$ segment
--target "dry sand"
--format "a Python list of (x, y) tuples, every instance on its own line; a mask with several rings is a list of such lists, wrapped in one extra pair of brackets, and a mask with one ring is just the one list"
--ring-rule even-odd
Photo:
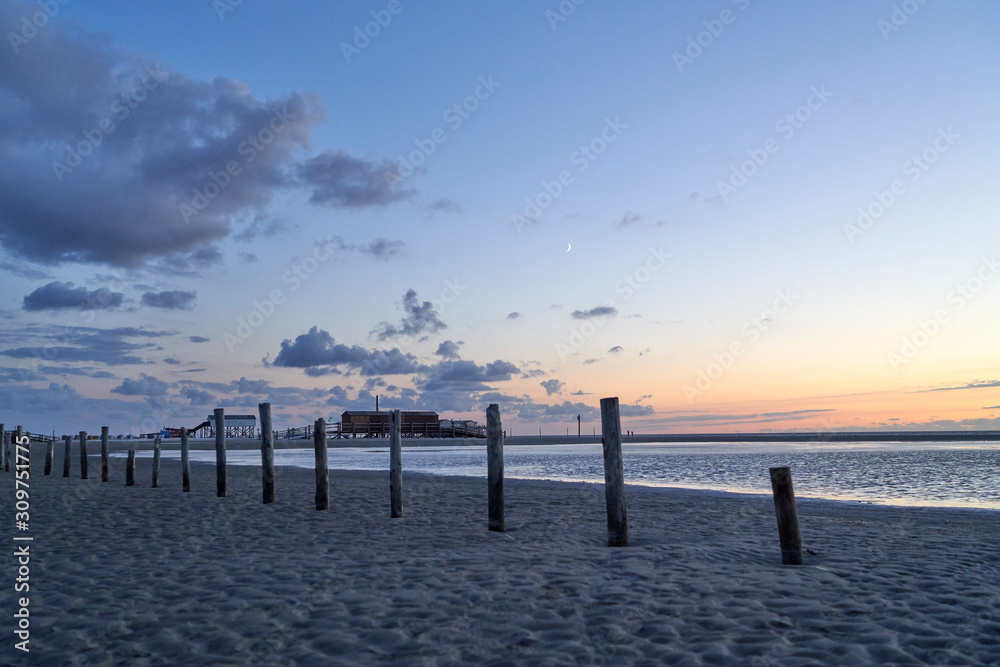
[[(89, 665), (630, 664), (727, 665), (1000, 664), (1000, 513), (994, 511), (894, 508), (824, 501), (799, 500), (806, 566), (782, 567), (770, 497), (627, 487), (631, 547), (607, 548), (603, 485), (507, 480), (506, 535), (486, 531), (486, 480), (404, 473), (404, 518), (389, 519), (388, 473), (331, 471), (332, 511), (313, 509), (314, 472), (278, 468), (276, 504), (262, 505), (258, 469), (229, 467), (229, 497), (215, 498), (214, 466), (193, 464), (193, 493), (181, 493), (179, 462), (164, 459), (160, 489), (150, 489), (151, 460), (138, 460), (137, 487), (124, 487), (123, 459), (113, 459), (112, 482), (101, 484), (99, 457), (90, 457), (90, 481), (79, 480), (79, 457), (73, 457), (73, 478), (63, 479), (59, 444), (53, 477), (44, 477), (37, 448), (31, 478), (31, 655), (16, 652), (11, 632), (16, 564), (8, 547), (0, 605), (7, 620), (0, 656), (2, 664)], [(0, 497), (4, 526), (13, 525), (13, 473), (1, 473), (5, 490)]]

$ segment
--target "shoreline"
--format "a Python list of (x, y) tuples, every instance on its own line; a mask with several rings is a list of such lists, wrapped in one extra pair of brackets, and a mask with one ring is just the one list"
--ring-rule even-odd
[[(38, 458), (32, 468), (32, 649), (51, 664), (388, 664), (497, 663), (538, 664), (735, 663), (760, 665), (925, 663), (992, 664), (1000, 659), (1000, 542), (993, 514), (957, 509), (890, 507), (802, 500), (799, 505), (806, 565), (782, 567), (771, 498), (627, 485), (630, 547), (607, 548), (603, 490), (596, 484), (512, 479), (505, 482), (507, 533), (488, 532), (485, 479), (403, 472), (404, 515), (389, 519), (389, 489), (383, 472), (330, 470), (331, 511), (317, 512), (313, 506), (315, 475), (308, 469), (276, 467), (276, 503), (262, 506), (259, 470), (230, 466), (227, 498), (215, 498), (215, 466), (192, 464), (192, 493), (181, 493), (179, 461), (163, 459), (160, 489), (149, 489), (151, 461), (137, 460), (136, 487), (124, 487), (122, 462), (113, 458), (111, 480), (80, 479), (76, 458), (71, 479), (42, 475)], [(0, 496), (0, 512), (13, 513), (13, 493)], [(12, 609), (13, 587), (4, 587), (0, 604)]]

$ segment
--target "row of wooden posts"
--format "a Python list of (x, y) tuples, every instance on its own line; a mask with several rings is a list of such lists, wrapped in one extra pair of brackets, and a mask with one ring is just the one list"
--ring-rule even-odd
[[(628, 527), (625, 497), (619, 405), (617, 397), (600, 399), (604, 460), (608, 547), (628, 547)], [(778, 526), (783, 564), (803, 564), (801, 540), (790, 470), (787, 466), (769, 469)], [(490, 531), (505, 532), (503, 452), (504, 437), (498, 404), (490, 404), (486, 414), (488, 473), (488, 527)], [(401, 440), (401, 411), (393, 410), (390, 414), (390, 512), (392, 519), (403, 515)], [(263, 504), (275, 502), (274, 445), (270, 403), (260, 403)], [(329, 475), (325, 419), (315, 421), (314, 438), (316, 481), (315, 505), (317, 510), (330, 510)], [(216, 428), (215, 437), (217, 497), (227, 496), (225, 429)], [(181, 452), (183, 491), (190, 492), (190, 467), (187, 429), (181, 428)], [(102, 482), (109, 482), (108, 429), (104, 426), (101, 435)], [(154, 439), (152, 488), (159, 487), (161, 443), (159, 435)], [(81, 479), (88, 479), (87, 433), (79, 432)], [(129, 449), (126, 467), (126, 487), (135, 484), (135, 449)], [(64, 441), (63, 477), (70, 477), (70, 455), (72, 436), (66, 435)], [(55, 443), (48, 442), (45, 463), (45, 476), (51, 473)], [(8, 434), (0, 423), (4, 441), (2, 450), (4, 469), (9, 470)], [(224, 408), (214, 409), (215, 424), (224, 424)], [(22, 426), (17, 426), (17, 438), (23, 433)]]

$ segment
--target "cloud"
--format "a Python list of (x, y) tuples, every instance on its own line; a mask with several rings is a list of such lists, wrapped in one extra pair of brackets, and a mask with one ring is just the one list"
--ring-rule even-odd
[(123, 293), (112, 292), (106, 288), (102, 288), (92, 291), (88, 290), (84, 287), (75, 288), (73, 282), (66, 282), (54, 281), (36, 289), (23, 299), (23, 309), (30, 311), (70, 309), (101, 309), (110, 310), (120, 306), (123, 299)]
[(196, 389), (193, 387), (183, 387), (180, 391), (180, 395), (190, 400), (190, 406), (197, 406), (210, 405), (215, 402), (215, 396), (208, 392)]
[[(221, 76), (208, 81), (194, 79), (147, 55), (122, 48), (104, 33), (89, 32), (61, 21), (52, 21), (31, 40), (30, 47), (0, 49), (0, 146), (0, 232), (6, 249), (41, 263), (90, 262), (129, 267), (194, 252), (228, 236), (235, 218), (263, 213), (279, 192), (306, 187), (315, 203), (354, 207), (381, 205), (411, 196), (413, 191), (392, 192), (383, 174), (395, 163), (354, 158), (341, 151), (328, 151), (303, 162), (299, 152), (309, 149), (309, 131), (324, 120), (327, 113), (318, 95), (295, 93), (258, 98), (244, 82)], [(0, 5), (0, 33), (19, 32), (24, 5), (4, 1)]]
[(127, 378), (123, 380), (122, 384), (111, 389), (111, 392), (129, 396), (164, 396), (167, 392), (168, 384), (144, 373), (141, 373), (139, 379), (133, 379)]
[(441, 198), (432, 202), (425, 207), (428, 210), (432, 212), (441, 212), (462, 213), (463, 211), (462, 207), (456, 202), (447, 198)]
[(612, 306), (599, 306), (586, 310), (575, 310), (571, 313), (571, 317), (575, 319), (588, 319), (598, 317), (612, 316), (617, 315), (618, 312), (616, 308)]
[(167, 310), (191, 310), (196, 296), (196, 292), (190, 291), (170, 290), (157, 293), (149, 292), (142, 295), (141, 302), (143, 305)]
[(607, 353), (615, 354), (619, 353), (623, 351), (623, 347), (619, 346), (616, 345), (609, 349)]
[(386, 322), (384, 322), (370, 333), (376, 334), (377, 340), (386, 340), (391, 338), (404, 336), (413, 337), (435, 333), (447, 327), (445, 323), (440, 320), (433, 304), (429, 301), (419, 301), (415, 290), (409, 289), (403, 297), (403, 309), (406, 314), (397, 326)]
[(442, 361), (426, 370), (426, 376), (417, 380), (418, 387), (426, 391), (438, 391), (444, 389), (455, 389), (467, 392), (476, 391), (483, 391), (490, 388), (484, 383), (510, 380), (514, 374), (519, 372), (517, 366), (510, 362), (502, 360), (496, 360), (485, 365), (479, 365), (472, 361), (464, 360)]
[(205, 343), (210, 341), (210, 339), (202, 336), (193, 335), (189, 337), (189, 341), (193, 343)]
[(506, 319), (511, 319), (511, 320), (520, 318), (521, 317), (521, 313), (520, 313), (516, 311), (509, 313), (506, 317)]
[(415, 193), (411, 190), (396, 191), (392, 187), (393, 176), (400, 166), (389, 160), (370, 162), (353, 157), (341, 150), (329, 150), (308, 160), (298, 168), (298, 175), (301, 182), (312, 188), (310, 199), (312, 203), (341, 207), (382, 206), (412, 197)]
[(158, 346), (154, 343), (133, 343), (125, 340), (129, 338), (156, 338), (174, 335), (170, 332), (150, 331), (129, 327), (110, 329), (100, 329), (85, 327), (65, 328), (53, 327), (21, 332), (26, 337), (41, 334), (42, 344), (34, 347), (28, 346), (8, 349), (0, 351), (0, 355), (15, 358), (29, 359), (38, 358), (48, 361), (73, 362), (98, 362), (110, 365), (144, 364), (148, 362), (136, 355), (136, 352), (153, 350)]
[(925, 392), (949, 391), (969, 389), (995, 388), (1000, 386), (1000, 381), (976, 381), (964, 385), (923, 390)]
[(17, 276), (33, 280), (44, 280), (53, 278), (50, 273), (27, 266), (20, 262), (12, 262), (6, 261), (0, 263), (0, 270), (10, 273)]
[(447, 340), (440, 343), (434, 354), (442, 357), (447, 360), (456, 360), (460, 358), (459, 350), (463, 343), (462, 341), (456, 342), (451, 340)]
[(174, 358), (170, 357), (167, 357), (163, 359), (164, 363), (168, 364), (169, 365), (180, 365), (181, 363), (180, 361)]
[[(271, 365), (306, 369), (311, 367), (344, 365), (358, 370), (364, 375), (388, 375), (413, 373), (421, 368), (413, 354), (402, 353), (397, 347), (390, 350), (370, 350), (357, 345), (348, 346), (343, 344), (338, 344), (328, 332), (313, 326), (307, 333), (297, 336), (294, 342), (287, 339), (282, 341), (281, 349)], [(331, 371), (310, 374), (325, 374)]]
[(406, 244), (400, 240), (392, 240), (379, 237), (367, 243), (358, 244), (346, 243), (339, 235), (326, 238), (325, 243), (328, 250), (332, 248), (338, 250), (366, 254), (383, 261), (387, 261), (391, 258), (400, 255)]
[(622, 217), (613, 224), (614, 229), (618, 230), (622, 230), (630, 228), (658, 228), (668, 224), (668, 220), (661, 220), (654, 222), (645, 222), (643, 216), (639, 214), (635, 214), (629, 211), (625, 213)]
[(550, 379), (539, 383), (545, 390), (548, 396), (560, 393), (566, 384), (556, 379)]

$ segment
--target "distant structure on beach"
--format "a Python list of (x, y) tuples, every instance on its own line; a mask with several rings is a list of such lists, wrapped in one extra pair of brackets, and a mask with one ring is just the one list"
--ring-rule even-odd
[[(256, 415), (230, 415), (226, 414), (224, 417), (224, 435), (228, 438), (257, 438)], [(207, 420), (193, 430), (202, 430), (202, 437), (214, 437), (216, 426), (214, 414), (208, 416)], [(180, 435), (178, 430), (177, 438)]]
[[(342, 413), (341, 418), (341, 434), (346, 437), (352, 437), (359, 435), (366, 437), (388, 437), (390, 424), (390, 411), (355, 411), (349, 410)], [(405, 437), (424, 436), (435, 434), (439, 431), (439, 416), (436, 412), (426, 411), (401, 411), (400, 434)]]

